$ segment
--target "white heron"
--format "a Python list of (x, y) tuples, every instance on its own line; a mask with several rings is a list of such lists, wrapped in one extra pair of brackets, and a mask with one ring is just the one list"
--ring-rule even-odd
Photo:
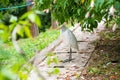
[(72, 59), (72, 49), (75, 49), (78, 53), (79, 51), (79, 50), (76, 37), (75, 36), (72, 31), (68, 29), (65, 25), (64, 23), (63, 26), (62, 24), (60, 28), (61, 32), (62, 40), (65, 44), (65, 45), (69, 47), (70, 50), (69, 55), (69, 59), (65, 61), (69, 61), (69, 63)]

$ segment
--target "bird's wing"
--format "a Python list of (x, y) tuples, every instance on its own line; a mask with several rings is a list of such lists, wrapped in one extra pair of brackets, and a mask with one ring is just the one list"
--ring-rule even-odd
[(76, 37), (75, 36), (72, 31), (68, 30), (67, 29), (67, 34), (69, 41), (69, 43), (71, 47), (77, 50), (79, 50)]

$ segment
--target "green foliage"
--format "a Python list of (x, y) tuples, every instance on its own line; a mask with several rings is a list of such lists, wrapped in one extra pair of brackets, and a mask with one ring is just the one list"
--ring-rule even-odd
[(118, 27), (120, 27), (120, 17), (116, 19), (118, 20), (117, 21)]
[[(26, 3), (26, 0), (1, 0), (0, 3), (0, 5), (1, 3), (0, 8), (7, 8), (13, 6), (17, 6), (22, 5)], [(20, 16), (24, 13), (26, 12), (26, 7), (24, 8), (13, 9), (7, 10), (2, 10), (1, 13), (2, 14), (1, 17), (3, 18), (0, 18), (1, 19), (3, 19), (6, 15), (4, 15), (5, 13), (10, 14), (12, 14), (16, 16)]]
[[(119, 7), (120, 1), (118, 0), (69, 0), (71, 1), (67, 0), (52, 0), (54, 1), (48, 0), (35, 0), (36, 2), (36, 8), (42, 10), (46, 9), (50, 9), (53, 18), (58, 20), (60, 23), (61, 24), (65, 22), (67, 22), (71, 21), (71, 23), (74, 23), (76, 21), (80, 22), (83, 29), (84, 30), (88, 29), (88, 31), (91, 30), (93, 31), (93, 28), (96, 28), (98, 24), (98, 22), (99, 22), (104, 18), (106, 19), (106, 23), (109, 24), (110, 21), (115, 19), (114, 18), (112, 15), (109, 20), (109, 10), (112, 5), (115, 7), (116, 11), (116, 12), (114, 13), (119, 14), (120, 13), (119, 11), (120, 5)], [(87, 13), (89, 13), (88, 16), (89, 17), (85, 17)], [(120, 21), (116, 20), (119, 26), (119, 21)], [(118, 14), (117, 16), (115, 17), (119, 18)], [(47, 5), (46, 3), (47, 1)]]
[[(0, 80), (13, 80), (17, 78), (17, 75), (16, 75), (9, 70), (5, 69), (2, 69), (0, 72)], [(6, 76), (6, 74), (7, 74), (7, 75)]]
[(35, 0), (35, 4), (36, 2), (37, 4), (36, 8), (42, 10), (46, 9), (50, 7), (52, 2), (54, 1), (52, 0)]
[(120, 11), (120, 1), (116, 1), (115, 3), (114, 1), (114, 6), (117, 11)]
[(0, 32), (1, 36), (1, 40), (2, 39), (6, 41), (9, 41), (11, 39), (12, 35), (11, 33), (12, 33), (14, 29), (16, 29), (16, 33), (20, 35), (22, 37), (26, 36), (29, 37), (33, 37), (31, 36), (30, 25), (31, 25), (30, 22), (35, 23), (39, 28), (41, 26), (41, 22), (37, 14), (37, 12), (36, 14), (34, 10), (34, 12), (32, 11), (30, 12), (28, 12), (23, 15), (19, 18), (18, 18), (15, 16), (11, 15), (10, 21), (10, 25), (8, 25), (8, 26), (2, 23), (0, 23), (0, 27), (1, 33)]
[[(26, 63), (24, 59), (24, 58), (21, 57), (16, 51), (11, 42), (10, 42), (6, 44), (4, 44), (6, 43), (2, 44), (3, 43), (0, 39), (0, 43), (1, 43), (0, 45), (2, 45), (0, 48), (0, 70), (4, 70), (2, 71), (0, 71), (0, 80), (12, 80), (14, 79), (10, 77), (14, 76), (14, 77), (16, 76), (20, 78), (22, 80), (22, 79), (26, 80), (27, 76), (28, 78), (29, 69), (30, 71), (29, 67), (28, 69), (20, 67)], [(42, 33), (37, 37), (33, 39), (22, 39), (18, 41), (18, 43), (20, 46), (25, 52), (25, 53), (29, 59), (34, 55), (36, 51), (41, 50), (44, 48), (50, 43), (54, 40), (59, 36), (59, 31), (53, 30), (48, 30), (44, 33)], [(52, 69), (52, 73), (57, 74), (58, 74), (59, 70), (55, 69)], [(55, 60), (52, 60), (56, 63), (58, 59), (56, 61), (56, 57)], [(9, 77), (8, 74), (12, 76)], [(6, 73), (2, 73), (4, 72), (6, 71)], [(7, 79), (5, 78), (9, 78), (10, 79)], [(52, 56), (52, 54), (49, 55)], [(29, 64), (28, 66), (30, 66)]]
[(59, 33), (59, 31), (53, 30), (48, 30), (45, 32), (40, 33), (40, 36), (38, 36), (38, 44), (41, 44), (37, 46), (40, 48), (41, 49), (45, 48), (48, 44), (49, 43), (50, 43), (58, 37)]
[[(53, 30), (47, 30), (47, 31), (43, 33), (39, 33), (41, 34), (37, 37), (35, 38), (30, 39), (32, 38), (28, 39), (30, 38), (26, 39), (22, 39), (18, 41), (18, 43), (23, 50), (24, 52), (25, 50), (25, 54), (27, 55), (27, 57), (31, 58), (34, 54), (35, 52), (43, 49), (47, 46), (48, 46), (48, 44), (52, 42), (54, 40), (59, 36), (59, 31)], [(13, 43), (6, 43), (8, 44), (4, 45), (4, 47), (6, 50), (7, 51), (11, 54), (14, 54), (14, 57), (17, 53), (15, 49), (12, 44)]]
[[(47, 65), (52, 66), (54, 64), (58, 64), (59, 60), (57, 56), (53, 53), (49, 53), (45, 56), (47, 56), (46, 63)], [(50, 69), (46, 72), (50, 75), (55, 74), (59, 74), (60, 73), (60, 69), (58, 68), (52, 68)]]
[(60, 72), (59, 68), (53, 68), (49, 70), (48, 73), (49, 75), (54, 74), (59, 74)]
[[(12, 56), (7, 52), (1, 47), (0, 48), (0, 67), (3, 65), (5, 65), (9, 60), (8, 59)], [(2, 68), (0, 68), (0, 69), (1, 69)]]
[(45, 32), (47, 28), (48, 29), (49, 29), (51, 25), (51, 12), (47, 13), (44, 13), (39, 15), (41, 20), (41, 27), (39, 29), (40, 32)]
[[(37, 15), (38, 13), (38, 11), (29, 11), (31, 12), (27, 12), (20, 17), (20, 20), (28, 19), (33, 23), (35, 23), (39, 28), (41, 26), (41, 22), (39, 16)], [(28, 24), (27, 22), (26, 25)]]
[(92, 67), (88, 69), (88, 72), (92, 74), (100, 74), (100, 70), (97, 68), (92, 68)]
[(47, 62), (46, 60), (47, 65), (50, 65), (52, 63), (58, 64), (59, 61), (57, 56), (53, 53), (49, 53), (47, 56)]
[[(17, 72), (21, 71), (21, 73), (23, 73), (27, 70), (22, 70), (25, 68), (21, 69), (21, 67), (25, 62), (25, 61), (21, 56), (16, 54), (11, 54), (8, 50), (7, 52), (5, 48), (2, 48), (2, 46), (0, 48), (0, 80), (16, 80), (17, 78), (21, 78), (27, 80), (25, 79), (26, 78), (22, 76), (22, 77), (20, 76), (22, 75)], [(0, 44), (2, 45), (4, 44)]]
[[(13, 46), (4, 45), (2, 44), (5, 49), (5, 50), (2, 48), (0, 48), (1, 51), (0, 56), (0, 64), (3, 64), (1, 65), (0, 66), (1, 67), (0, 76), (1, 80), (16, 80), (14, 79), (16, 78), (20, 78), (20, 80), (25, 80), (27, 79), (29, 70), (25, 69), (27, 70), (21, 69), (21, 68), (26, 62), (21, 56), (17, 54), (17, 53), (13, 47)], [(1, 21), (0, 24), (0, 41), (1, 39), (5, 41), (11, 40), (13, 31), (16, 30), (16, 33), (22, 37), (24, 37), (24, 33), (27, 37), (31, 37), (31, 33), (29, 27), (30, 29), (30, 22), (35, 23), (39, 28), (41, 25), (41, 23), (39, 18), (37, 14), (40, 12), (37, 11), (31, 11), (26, 13), (20, 17), (12, 16), (14, 15), (9, 15), (10, 20), (9, 23), (10, 24), (5, 24), (4, 21)], [(39, 38), (38, 36), (37, 39), (33, 41), (29, 40), (26, 40), (26, 44), (27, 43), (26, 45), (24, 40), (24, 42), (20, 42), (18, 43), (22, 45), (20, 45), (25, 52), (29, 58), (34, 55), (32, 54), (39, 49), (40, 51), (39, 47), (40, 49), (39, 45), (40, 46), (39, 44), (44, 42), (45, 41), (40, 42), (39, 40), (38, 42)], [(56, 39), (54, 38), (56, 37), (48, 39), (51, 40), (44, 43), (42, 48), (43, 48), (50, 42), (54, 39)], [(10, 71), (11, 78), (10, 76), (7, 76), (7, 72), (8, 74)], [(42, 38), (45, 37), (47, 37), (46, 33)], [(57, 71), (56, 69), (54, 73), (57, 73)], [(14, 78), (12, 78), (14, 75), (16, 77)], [(31, 44), (31, 43), (35, 43), (36, 44)], [(56, 60), (57, 59), (53, 60), (56, 61)], [(6, 73), (3, 72), (7, 71), (6, 72)], [(6, 71), (1, 71), (4, 70)]]

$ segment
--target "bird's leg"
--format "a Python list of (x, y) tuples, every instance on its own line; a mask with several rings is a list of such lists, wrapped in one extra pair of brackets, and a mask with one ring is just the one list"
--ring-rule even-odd
[(72, 59), (72, 50), (70, 46), (70, 48), (69, 59), (69, 63)]
[(67, 59), (63, 61), (61, 61), (65, 63), (66, 62), (70, 62), (71, 60), (75, 60), (73, 59), (72, 58), (72, 50), (70, 46), (69, 58), (70, 59)]

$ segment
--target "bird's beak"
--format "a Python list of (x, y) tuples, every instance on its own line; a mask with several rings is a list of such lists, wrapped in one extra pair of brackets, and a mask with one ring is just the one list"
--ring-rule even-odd
[(60, 30), (60, 26), (59, 28), (56, 29), (59, 30)]
[(60, 30), (62, 26), (60, 26), (56, 29), (59, 30)]
[(59, 30), (65, 25), (65, 23), (61, 25), (56, 29)]

